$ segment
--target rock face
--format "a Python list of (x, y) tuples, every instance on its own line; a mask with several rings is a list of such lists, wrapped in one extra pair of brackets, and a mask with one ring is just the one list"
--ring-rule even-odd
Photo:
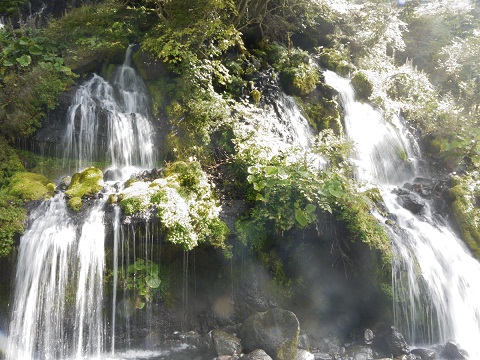
[(262, 313), (258, 313), (251, 316), (245, 321), (240, 330), (240, 334), (245, 350), (252, 351), (258, 349), (262, 349), (275, 360), (290, 360), (295, 359), (297, 352), (298, 341), (300, 329), (298, 320), (295, 314), (289, 311), (280, 309), (273, 309)]
[(215, 348), (218, 356), (227, 355), (239, 355), (242, 351), (241, 342), (239, 338), (228, 333), (220, 330), (213, 330), (212, 333), (212, 337)]
[(376, 335), (373, 342), (374, 346), (382, 352), (387, 355), (391, 355), (394, 357), (410, 353), (409, 347), (402, 334), (397, 331), (392, 327), (381, 334)]
[(295, 360), (315, 360), (315, 356), (311, 353), (305, 350), (301, 349), (297, 351), (297, 356), (296, 354)]

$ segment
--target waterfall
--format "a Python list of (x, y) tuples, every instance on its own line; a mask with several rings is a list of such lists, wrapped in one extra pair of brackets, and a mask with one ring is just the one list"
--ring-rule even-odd
[[(416, 165), (420, 157), (419, 148), (398, 119), (394, 119), (394, 125), (385, 121), (380, 114), (369, 105), (356, 102), (354, 98), (354, 92), (349, 80), (342, 78), (327, 70), (325, 74), (326, 82), (338, 91), (345, 111), (345, 130), (348, 137), (354, 142), (355, 150), (352, 161), (357, 168), (358, 175), (361, 180), (379, 188), (390, 216), (398, 226), (392, 226), (390, 232), (394, 255), (393, 266), (394, 308), (395, 324), (413, 344), (424, 346), (443, 344), (449, 340), (455, 340), (468, 352), (471, 359), (480, 359), (480, 282), (480, 263), (472, 257), (464, 244), (439, 215), (434, 213), (429, 200), (418, 198), (423, 207), (420, 211), (412, 211), (403, 206), (400, 186), (407, 181), (414, 181), (420, 174), (420, 167)], [(387, 220), (379, 215), (380, 220)]]
[(114, 178), (121, 179), (126, 179), (133, 173), (141, 169), (152, 168), (155, 161), (154, 148), (152, 137), (153, 129), (148, 118), (148, 98), (146, 88), (142, 80), (136, 72), (130, 65), (131, 47), (128, 48), (124, 64), (115, 71), (111, 83), (96, 74), (77, 90), (72, 104), (69, 108), (67, 116), (68, 123), (63, 142), (61, 146), (65, 162), (76, 161), (77, 165), (73, 170), (78, 171), (92, 165), (93, 161), (105, 162), (110, 165)]
[[(128, 264), (127, 246), (120, 221), (120, 212), (117, 205), (113, 210), (113, 216), (107, 217), (106, 206), (108, 195), (119, 191), (120, 183), (113, 186), (115, 181), (126, 180), (133, 172), (154, 167), (155, 157), (152, 135), (153, 129), (149, 119), (147, 91), (140, 77), (130, 64), (131, 52), (129, 48), (123, 65), (115, 69), (111, 83), (96, 75), (79, 87), (68, 111), (63, 147), (65, 163), (76, 162), (75, 171), (79, 171), (97, 161), (104, 161), (111, 174), (109, 181), (98, 198), (85, 204), (81, 214), (75, 215), (68, 209), (63, 193), (59, 193), (52, 198), (43, 202), (29, 217), (29, 225), (20, 242), (6, 358), (10, 360), (23, 359), (67, 359), (106, 358), (107, 345), (111, 345), (111, 354), (115, 357), (115, 336), (117, 301), (116, 297), (119, 267)], [(107, 235), (107, 227), (113, 231), (113, 300), (111, 316), (105, 309), (105, 239)]]

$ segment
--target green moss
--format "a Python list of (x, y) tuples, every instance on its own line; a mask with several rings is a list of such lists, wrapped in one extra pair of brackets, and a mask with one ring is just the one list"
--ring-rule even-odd
[(304, 96), (312, 92), (316, 87), (318, 83), (320, 78), (319, 73), (317, 68), (307, 63), (300, 63), (300, 64), (287, 67), (283, 69), (280, 73), (280, 77), (282, 85), (284, 89), (287, 93), (291, 95), (295, 95)]
[(480, 214), (479, 209), (475, 208), (473, 201), (473, 195), (469, 190), (465, 181), (461, 177), (457, 177), (452, 181), (457, 184), (451, 188), (449, 192), (450, 197), (453, 201), (452, 208), (453, 215), (460, 232), (465, 242), (477, 258), (480, 259)]
[(102, 171), (97, 168), (91, 167), (84, 170), (83, 172), (74, 174), (72, 178), (71, 182), (68, 188), (65, 192), (66, 195), (73, 197), (81, 197), (85, 195), (92, 195), (98, 193), (104, 187), (103, 175)]
[(354, 66), (350, 62), (347, 55), (343, 54), (338, 51), (334, 49), (328, 48), (321, 48), (320, 52), (318, 57), (320, 66), (332, 71), (339, 73), (340, 75), (347, 76), (355, 70)]
[(250, 96), (252, 97), (254, 103), (257, 104), (260, 102), (261, 96), (261, 92), (259, 90), (255, 89), (254, 89), (250, 92)]
[(68, 202), (68, 206), (73, 210), (78, 212), (79, 211), (81, 210), (82, 206), (82, 199), (79, 197), (72, 197)]
[(20, 198), (26, 201), (43, 199), (52, 196), (56, 186), (43, 175), (27, 172), (21, 172), (15, 174), (10, 181), (9, 190), (10, 195)]
[(10, 195), (7, 188), (0, 190), (0, 257), (7, 256), (11, 251), (14, 241), (14, 235), (23, 233), (24, 229), (24, 223), (26, 219), (26, 211), (21, 200), (18, 197)]
[(359, 71), (360, 72), (356, 72), (351, 81), (353, 86), (355, 90), (356, 95), (359, 100), (366, 100), (372, 95), (373, 91), (373, 86), (364, 73)]

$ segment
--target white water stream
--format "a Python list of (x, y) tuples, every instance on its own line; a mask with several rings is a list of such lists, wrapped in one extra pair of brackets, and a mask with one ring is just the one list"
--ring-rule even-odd
[(397, 327), (407, 338), (409, 342), (419, 346), (430, 346), (452, 340), (458, 342), (463, 349), (467, 350), (470, 359), (480, 359), (480, 264), (471, 255), (462, 241), (453, 232), (441, 217), (432, 213), (429, 203), (426, 199), (421, 214), (415, 214), (403, 207), (400, 198), (395, 193), (396, 189), (407, 181), (413, 181), (420, 173), (415, 160), (420, 157), (418, 147), (396, 118), (394, 126), (385, 121), (380, 114), (369, 105), (354, 101), (354, 91), (349, 81), (328, 70), (325, 74), (326, 82), (339, 92), (345, 113), (345, 133), (354, 142), (356, 151), (353, 161), (357, 167), (359, 179), (380, 189), (388, 210), (398, 226), (392, 228), (390, 232), (394, 253), (393, 274), (395, 323)]
[[(115, 327), (116, 295), (113, 299), (111, 319), (104, 311), (105, 301), (104, 295), (105, 241), (106, 232), (105, 205), (109, 194), (116, 191), (111, 183), (106, 186), (103, 195), (89, 204), (85, 213), (80, 219), (73, 219), (62, 193), (42, 203), (29, 218), (30, 225), (21, 239), (20, 244), (6, 358), (10, 360), (27, 359), (105, 359), (107, 338), (111, 335), (111, 354), (115, 353), (114, 331)], [(65, 137), (65, 158), (79, 161), (75, 171), (79, 171), (107, 152), (103, 159), (114, 171), (112, 177), (118, 180), (127, 179), (131, 174), (140, 170), (153, 168), (155, 157), (152, 137), (153, 131), (147, 116), (148, 112), (147, 92), (141, 79), (130, 65), (131, 51), (129, 47), (124, 64), (115, 71), (112, 84), (97, 75), (79, 88), (68, 114), (68, 125)], [(118, 208), (113, 223), (114, 239), (114, 259), (113, 294), (116, 294), (119, 244), (121, 235)], [(110, 320), (112, 333), (107, 334), (107, 324)]]

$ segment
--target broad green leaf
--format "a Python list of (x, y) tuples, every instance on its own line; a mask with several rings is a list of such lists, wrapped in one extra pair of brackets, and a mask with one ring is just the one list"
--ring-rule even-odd
[(31, 64), (31, 57), (28, 55), (23, 55), (15, 60), (21, 65), (19, 66), (26, 67)]
[(254, 188), (256, 191), (260, 191), (265, 187), (266, 183), (265, 181), (261, 180), (261, 181), (253, 183)]
[(158, 277), (154, 276), (147, 276), (145, 280), (146, 280), (146, 282), (149, 287), (154, 289), (159, 287), (161, 283), (161, 281)]
[(279, 170), (278, 167), (274, 166), (267, 166), (266, 165), (265, 170), (268, 176), (269, 175), (277, 174)]
[(136, 308), (139, 309), (143, 309), (145, 305), (145, 302), (139, 301), (136, 303)]
[(43, 48), (42, 46), (36, 44), (29, 47), (29, 53), (32, 55), (40, 55), (42, 54), (44, 49)]
[(298, 223), (303, 227), (307, 225), (308, 224), (308, 220), (305, 216), (302, 210), (298, 208), (296, 208), (295, 211), (295, 218)]
[(308, 204), (305, 209), (305, 211), (309, 214), (311, 214), (315, 212), (316, 210), (316, 206), (312, 204)]

